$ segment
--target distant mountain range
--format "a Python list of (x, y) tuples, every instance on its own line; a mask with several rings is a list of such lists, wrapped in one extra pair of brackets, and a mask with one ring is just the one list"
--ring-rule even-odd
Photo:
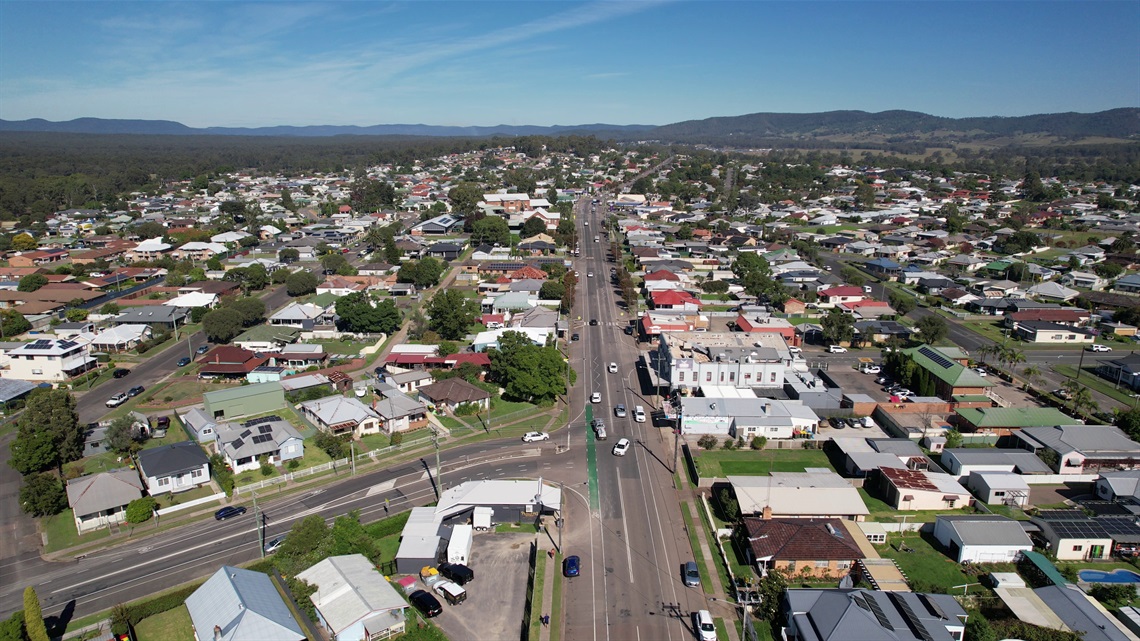
[(283, 126), (248, 128), (219, 127), (193, 128), (174, 121), (82, 118), (60, 123), (38, 119), (15, 121), (0, 120), (0, 132), (46, 132), (92, 134), (267, 136), (287, 137), (384, 136), (468, 137), (582, 134), (622, 140), (653, 140), (664, 142), (718, 144), (738, 146), (797, 141), (814, 145), (855, 144), (861, 142), (898, 143), (907, 142), (931, 144), (977, 140), (1001, 141), (996, 144), (1012, 144), (1029, 135), (1039, 142), (1086, 139), (1140, 139), (1140, 108), (1122, 108), (1094, 113), (1067, 113), (1006, 117), (943, 118), (918, 112), (894, 110), (881, 112), (847, 111), (797, 114), (785, 113), (764, 113), (686, 121), (662, 126), (595, 124), (560, 126), (522, 126), (460, 127), (407, 124), (360, 126)]

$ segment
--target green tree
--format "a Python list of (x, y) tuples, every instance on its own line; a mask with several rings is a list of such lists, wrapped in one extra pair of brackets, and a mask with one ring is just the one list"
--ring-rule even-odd
[(44, 432), (38, 432), (27, 430), (21, 428), (17, 436), (9, 445), (11, 455), (8, 463), (21, 474), (26, 475), (52, 468), (57, 467), (60, 463), (51, 434)]
[(136, 432), (134, 428), (135, 418), (129, 414), (114, 419), (108, 427), (106, 435), (110, 449), (120, 454), (133, 454), (141, 448), (141, 431)]
[(539, 291), (539, 298), (545, 300), (561, 300), (565, 292), (565, 287), (562, 283), (555, 280), (549, 280), (544, 282)]
[(1006, 271), (1006, 278), (1012, 281), (1019, 282), (1023, 282), (1029, 280), (1031, 276), (1028, 264), (1021, 262), (1014, 262)]
[(333, 253), (322, 256), (320, 259), (322, 266), (326, 271), (335, 273), (349, 263), (342, 253)]
[(915, 326), (919, 331), (919, 339), (924, 343), (932, 345), (948, 337), (949, 329), (944, 317), (932, 314), (923, 317), (916, 322)]
[(315, 292), (319, 282), (316, 275), (308, 271), (299, 271), (289, 275), (285, 282), (287, 292), (290, 297), (297, 297), (306, 295)]
[(875, 203), (875, 189), (871, 184), (863, 183), (856, 188), (855, 195), (855, 200), (862, 209), (871, 209)]
[(447, 197), (454, 212), (465, 217), (470, 217), (476, 213), (478, 209), (478, 203), (482, 200), (483, 190), (481, 186), (475, 183), (469, 182), (462, 182), (448, 191)]
[(264, 301), (259, 298), (250, 296), (237, 299), (225, 306), (230, 309), (238, 313), (242, 327), (248, 327), (262, 323), (266, 317), (267, 309)]
[(477, 301), (464, 296), (458, 290), (447, 289), (437, 293), (429, 302), (425, 310), (429, 317), (428, 327), (445, 340), (460, 340), (465, 336), (470, 326), (480, 314), (481, 310)]
[(499, 348), (490, 350), (491, 372), (495, 379), (504, 387), (506, 397), (536, 403), (549, 401), (566, 392), (566, 377), (573, 372), (567, 372), (568, 365), (555, 347), (541, 347), (534, 345), (526, 335), (518, 332), (508, 331), (499, 338)]
[(213, 256), (206, 260), (206, 268), (212, 271), (222, 271), (224, 268), (223, 264), (217, 256)]
[(7, 619), (0, 621), (0, 641), (29, 641), (28, 635), (24, 621), (24, 614), (22, 610), (17, 610)]
[(964, 440), (963, 435), (956, 429), (951, 429), (945, 432), (946, 441), (945, 446), (947, 448), (957, 448), (961, 446)]
[(258, 263), (256, 263), (246, 268), (246, 282), (242, 285), (248, 290), (261, 290), (268, 286), (270, 282), (269, 275), (264, 266)]
[(30, 641), (49, 641), (49, 636), (46, 629), (46, 625), (43, 616), (40, 601), (34, 587), (30, 586), (25, 588), (23, 595), (23, 607), (25, 627)]
[(13, 250), (22, 252), (34, 250), (38, 248), (38, 244), (34, 238), (29, 234), (27, 232), (18, 234), (12, 238), (11, 247)]
[(915, 309), (917, 304), (914, 298), (904, 293), (892, 291), (888, 298), (891, 307), (901, 316), (905, 316)]
[(1003, 637), (994, 631), (988, 620), (979, 612), (971, 613), (965, 625), (965, 638), (971, 641), (997, 641)]
[(31, 329), (31, 325), (22, 314), (14, 309), (2, 309), (0, 312), (0, 336), (8, 338), (12, 338)]
[(81, 459), (84, 447), (84, 431), (80, 428), (75, 407), (75, 400), (66, 389), (39, 389), (32, 392), (27, 401), (24, 413), (20, 420), (19, 432), (13, 443), (19, 442), (34, 434), (47, 434), (55, 453), (54, 460), (47, 466), (58, 465)]
[(719, 280), (707, 280), (701, 283), (701, 290), (708, 293), (726, 293), (729, 288), (729, 284), (727, 281)]
[(320, 547), (327, 536), (329, 530), (325, 519), (319, 515), (314, 514), (294, 523), (281, 547), (276, 554), (282, 557), (306, 557), (314, 552)]
[(840, 276), (848, 285), (860, 287), (863, 286), (866, 281), (866, 279), (860, 271), (853, 267), (849, 266), (845, 266), (840, 271)]
[(294, 248), (288, 247), (280, 250), (278, 253), (278, 260), (283, 263), (288, 264), (298, 261), (300, 256), (299, 251)]
[(1089, 591), (1089, 595), (1093, 597), (1109, 608), (1115, 610), (1130, 604), (1136, 597), (1135, 587), (1131, 585), (1118, 583), (1116, 584), (1098, 584), (1091, 585)]
[(1140, 408), (1133, 408), (1125, 411), (1117, 412), (1114, 422), (1115, 426), (1119, 428), (1133, 440), (1140, 441)]
[(1121, 265), (1111, 262), (1103, 262), (1094, 266), (1093, 269), (1094, 273), (1103, 278), (1110, 279), (1120, 276), (1125, 270)]
[(365, 292), (356, 292), (340, 298), (337, 302), (338, 327), (344, 331), (363, 333), (391, 333), (398, 327), (401, 320), (400, 312), (391, 299), (387, 299), (376, 305)]
[(546, 232), (546, 225), (544, 221), (537, 216), (533, 216), (524, 222), (520, 231), (520, 237), (526, 239)]
[(384, 243), (384, 256), (386, 261), (394, 265), (399, 264), (402, 258), (402, 252), (393, 238), (387, 238)]
[(66, 309), (65, 314), (66, 319), (70, 322), (78, 322), (86, 320), (89, 314), (88, 310), (76, 307), (71, 307)]
[(160, 238), (164, 236), (166, 232), (166, 228), (159, 223), (151, 221), (138, 225), (135, 229), (135, 233), (142, 239)]
[(511, 243), (511, 234), (507, 221), (497, 216), (491, 216), (473, 223), (471, 241), (472, 245), (488, 244), (509, 247)]
[(16, 289), (21, 292), (33, 292), (38, 290), (49, 282), (46, 276), (39, 274), (30, 274), (21, 278)]
[(210, 341), (216, 343), (227, 343), (241, 333), (243, 326), (241, 313), (234, 309), (228, 308), (222, 308), (213, 310), (206, 314), (202, 321), (203, 330)]
[(157, 507), (157, 502), (153, 497), (145, 496), (134, 500), (129, 503), (126, 509), (125, 515), (127, 522), (133, 525), (137, 525), (148, 521), (153, 517)]
[(37, 517), (55, 515), (66, 509), (68, 504), (66, 494), (62, 484), (57, 476), (49, 473), (36, 473), (24, 477), (19, 496), (21, 507), (24, 512)]
[(782, 571), (777, 570), (768, 572), (759, 582), (758, 591), (762, 602), (756, 607), (756, 614), (758, 618), (770, 622), (775, 621), (779, 614), (781, 601), (788, 586), (786, 574)]
[(855, 333), (855, 320), (853, 316), (837, 308), (832, 308), (826, 316), (821, 320), (823, 339), (832, 344), (839, 344), (843, 342), (850, 342), (854, 339)]
[(118, 315), (121, 311), (120, 306), (112, 302), (108, 302), (103, 305), (99, 310), (99, 314), (107, 316), (111, 316)]

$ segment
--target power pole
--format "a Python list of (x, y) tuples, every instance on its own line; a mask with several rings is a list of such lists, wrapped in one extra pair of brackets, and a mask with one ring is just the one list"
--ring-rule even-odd
[(259, 551), (262, 559), (265, 555), (265, 543), (264, 520), (257, 504), (257, 496), (256, 491), (252, 491), (255, 517), (256, 524), (257, 522), (259, 545)]
[(435, 427), (431, 427), (431, 437), (435, 452), (435, 488), (437, 497), (437, 501), (440, 497), (441, 492), (440, 465), (439, 445), (438, 436), (438, 432)]
[(354, 442), (350, 441), (350, 451), (351, 471), (352, 475), (356, 475), (356, 462), (354, 446)]

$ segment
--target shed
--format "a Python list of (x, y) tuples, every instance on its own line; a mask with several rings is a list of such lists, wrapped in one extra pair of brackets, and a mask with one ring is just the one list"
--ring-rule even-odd
[(231, 418), (271, 412), (287, 407), (283, 389), (279, 381), (268, 382), (241, 386), (209, 392), (204, 395), (204, 404), (206, 415), (212, 418)]
[(1027, 504), (1029, 496), (1029, 485), (1022, 476), (1011, 472), (974, 471), (969, 475), (966, 485), (978, 499), (987, 504), (1011, 505), (1020, 507)]
[(1033, 550), (1032, 541), (1018, 522), (1002, 516), (990, 515), (939, 515), (935, 523), (933, 536), (949, 550), (949, 555), (957, 562), (969, 561), (979, 563), (1011, 562), (1016, 560), (1021, 552)]

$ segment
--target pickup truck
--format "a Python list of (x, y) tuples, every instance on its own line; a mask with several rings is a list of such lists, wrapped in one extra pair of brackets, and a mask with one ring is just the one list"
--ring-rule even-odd
[(105, 405), (110, 408), (117, 407), (123, 403), (128, 399), (128, 395), (125, 393), (120, 393), (114, 395), (106, 401)]

